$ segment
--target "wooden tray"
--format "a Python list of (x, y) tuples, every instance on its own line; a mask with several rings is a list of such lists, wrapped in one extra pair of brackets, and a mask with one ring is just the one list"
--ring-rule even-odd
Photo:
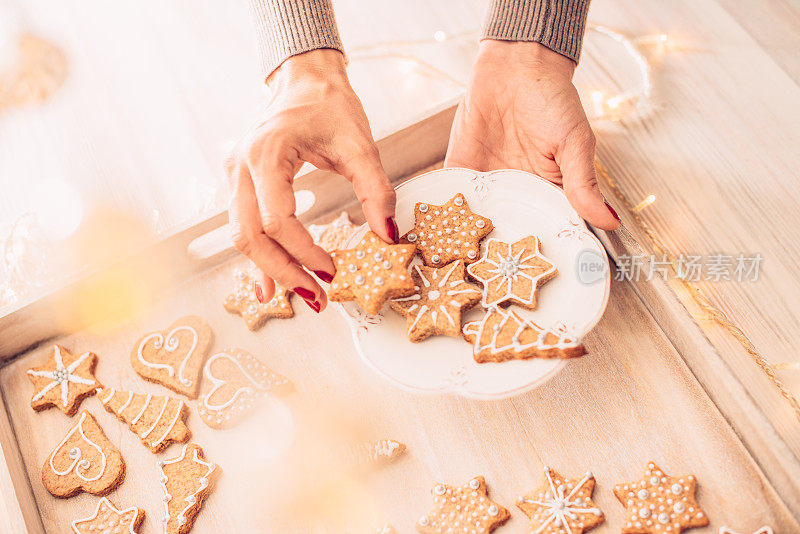
[[(410, 395), (380, 380), (358, 360), (344, 319), (332, 307), (318, 316), (295, 298), (295, 319), (273, 320), (255, 334), (248, 331), (240, 318), (224, 312), (221, 303), (232, 287), (231, 270), (241, 262), (227, 247), (225, 235), (204, 235), (225, 223), (224, 213), (190, 226), (124, 262), (126, 269), (168, 256), (173, 275), (147, 286), (153, 297), (143, 312), (120, 326), (57, 321), (64, 302), (76, 302), (86, 288), (122, 265), (74, 280), (53, 293), (35, 296), (0, 318), (0, 386), (3, 408), (0, 412), (0, 532), (69, 532), (69, 522), (92, 511), (98, 498), (84, 494), (65, 500), (54, 499), (41, 485), (40, 474), (44, 460), (73, 422), (56, 409), (34, 414), (29, 404), (32, 389), (24, 371), (43, 360), (54, 341), (76, 351), (91, 350), (99, 354), (98, 379), (109, 386), (162, 394), (167, 390), (139, 379), (128, 360), (132, 344), (143, 333), (164, 327), (183, 314), (201, 314), (215, 332), (214, 348), (233, 346), (248, 350), (294, 381), (296, 391), (283, 401), (273, 401), (242, 425), (231, 430), (213, 431), (200, 421), (192, 401), (188, 424), (196, 441), (224, 471), (217, 489), (202, 509), (193, 532), (369, 532), (388, 521), (401, 533), (413, 532), (413, 523), (431, 504), (430, 488), (438, 481), (459, 485), (478, 473), (486, 477), (491, 497), (512, 510), (512, 520), (498, 532), (526, 532), (525, 515), (514, 506), (515, 498), (541, 484), (543, 464), (572, 476), (592, 469), (597, 479), (595, 499), (608, 521), (594, 532), (619, 532), (624, 511), (611, 492), (614, 484), (638, 479), (650, 459), (672, 475), (694, 473), (699, 481), (698, 501), (710, 517), (711, 526), (696, 532), (716, 532), (723, 524), (746, 534), (767, 523), (778, 532), (799, 532), (796, 460), (768, 436), (737, 435), (737, 428), (758, 428), (764, 416), (753, 403), (732, 405), (730, 375), (703, 371), (709, 364), (686, 352), (701, 345), (690, 321), (668, 292), (614, 281), (605, 317), (585, 340), (590, 355), (570, 362), (556, 378), (529, 393), (510, 400), (484, 402), (448, 397)], [(97, 398), (89, 398), (81, 407), (91, 410), (128, 463), (125, 482), (109, 496), (117, 505), (143, 507), (148, 513), (142, 532), (160, 532), (162, 505), (156, 462), (179, 454), (177, 445), (156, 456), (147, 451), (125, 425), (103, 410)], [(448, 105), (378, 143), (388, 174), (397, 181), (442, 159), (454, 108)], [(394, 438), (408, 444), (408, 452), (392, 464), (355, 476), (339, 472), (320, 461), (335, 443)], [(343, 206), (358, 208), (329, 175), (316, 170), (297, 181), (297, 187), (311, 189), (319, 200), (303, 218), (307, 222), (329, 218)], [(619, 246), (620, 236), (602, 234), (606, 246)]]

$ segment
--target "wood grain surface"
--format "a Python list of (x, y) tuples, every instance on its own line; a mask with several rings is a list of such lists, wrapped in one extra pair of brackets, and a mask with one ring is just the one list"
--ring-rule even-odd
[[(724, 523), (744, 533), (770, 522), (778, 533), (800, 530), (776, 498), (773, 486), (796, 508), (800, 425), (777, 392), (735, 340), (692, 307), (689, 297), (673, 287), (718, 359), (706, 366), (686, 352), (697, 345), (677, 336), (657, 300), (641, 288), (615, 283), (608, 313), (588, 341), (593, 355), (571, 365), (548, 385), (517, 399), (494, 404), (409, 396), (378, 381), (355, 358), (342, 320), (332, 310), (316, 322), (298, 301), (298, 319), (271, 324), (255, 337), (220, 309), (229, 273), (217, 272), (166, 298), (161, 308), (114, 332), (82, 332), (63, 341), (72, 349), (90, 348), (102, 356), (98, 374), (105, 382), (156, 391), (136, 378), (125, 362), (133, 338), (190, 311), (207, 317), (221, 340), (265, 356), (299, 385), (290, 410), (297, 425), (333, 403), (365, 424), (367, 438), (393, 437), (409, 444), (408, 456), (368, 478), (364, 494), (353, 484), (355, 495), (376, 502), (362, 531), (390, 519), (401, 533), (409, 530), (410, 519), (427, 510), (429, 486), (437, 480), (456, 484), (475, 474), (485, 474), (492, 496), (510, 508), (516, 495), (539, 484), (543, 462), (565, 473), (591, 468), (598, 478), (597, 501), (610, 519), (600, 532), (616, 530), (622, 510), (609, 491), (614, 482), (635, 479), (651, 457), (671, 474), (692, 471), (700, 478), (700, 496), (715, 529)], [(758, 283), (701, 283), (704, 292), (740, 325), (769, 361), (800, 361), (793, 346), (800, 323), (800, 282), (794, 268), (800, 254), (797, 175), (800, 138), (800, 66), (796, 55), (800, 9), (793, 1), (678, 0), (674, 1), (593, 0), (590, 19), (635, 35), (667, 32), (676, 46), (662, 54), (652, 51), (655, 89), (653, 110), (643, 118), (595, 123), (599, 157), (633, 202), (655, 193), (658, 200), (641, 214), (675, 253), (761, 253), (766, 259)], [(0, 196), (1, 225), (36, 205), (38, 179), (53, 176), (75, 184), (87, 206), (130, 212), (164, 234), (210, 206), (223, 204), (221, 160), (234, 141), (255, 118), (262, 100), (253, 35), (245, 3), (178, 0), (174, 2), (7, 0), (22, 27), (54, 40), (66, 50), (70, 71), (65, 87), (41, 107), (7, 111), (0, 118), (0, 184), (8, 194)], [(439, 29), (453, 35), (477, 29), (486, 4), (480, 1), (405, 2), (337, 0), (337, 18), (348, 49), (388, 41), (428, 39)], [(351, 60), (350, 73), (377, 137), (462, 91), (460, 86), (396, 57)], [(0, 435), (16, 432), (40, 510), (20, 502), (23, 517), (63, 530), (69, 515), (92, 508), (89, 496), (58, 502), (41, 492), (39, 466), (70, 423), (59, 413), (34, 414), (26, 405), (30, 394), (22, 360), (0, 371), (0, 382), (12, 425), (0, 420)], [(586, 104), (595, 89), (609, 93), (633, 83), (631, 60), (590, 34), (575, 80)], [(291, 525), (287, 509), (263, 511), (265, 517), (252, 517), (235, 502), (240, 479), (254, 474), (228, 467), (220, 489), (202, 513), (197, 529), (255, 524)], [(470, 39), (403, 48), (465, 82), (476, 45)], [(134, 437), (92, 399), (86, 403), (141, 473), (156, 464)], [(159, 493), (132, 473), (114, 497), (127, 505), (139, 500), (149, 513), (144, 532), (157, 531)], [(189, 423), (210, 456), (225, 468), (238, 432), (216, 435), (193, 416)], [(13, 462), (0, 472), (0, 489), (18, 485), (23, 464)], [(647, 239), (619, 209), (634, 242), (647, 249)], [(800, 371), (779, 374), (800, 395)], [(715, 369), (723, 369), (737, 380), (718, 389)], [(516, 510), (508, 531), (524, 531)], [(289, 340), (300, 334), (307, 340), (301, 347)], [(759, 456), (758, 467), (743, 446)], [(765, 453), (758, 440), (774, 445)]]
[[(780, 532), (800, 532), (799, 528), (731, 429), (628, 284), (613, 283), (610, 304), (602, 321), (586, 339), (589, 356), (573, 361), (548, 384), (510, 401), (488, 402), (407, 394), (382, 381), (360, 361), (352, 345), (348, 325), (334, 306), (317, 316), (295, 297), (295, 319), (270, 321), (259, 333), (249, 333), (241, 319), (224, 311), (221, 302), (232, 287), (232, 267), (229, 263), (164, 294), (158, 305), (125, 325), (93, 328), (59, 340), (68, 350), (94, 350), (100, 357), (96, 375), (105, 386), (162, 394), (168, 391), (139, 378), (129, 365), (131, 345), (144, 333), (162, 328), (184, 314), (201, 314), (215, 330), (214, 348), (237, 346), (254, 353), (294, 382), (297, 391), (287, 398), (285, 408), (267, 406), (242, 426), (224, 432), (203, 425), (194, 408), (188, 422), (194, 440), (224, 470), (220, 485), (200, 514), (196, 532), (243, 532), (261, 530), (284, 532), (363, 532), (388, 520), (401, 532), (411, 532), (414, 522), (431, 504), (429, 490), (436, 481), (458, 484), (477, 474), (485, 475), (492, 498), (512, 509), (512, 521), (501, 531), (524, 532), (524, 515), (513, 506), (517, 496), (539, 485), (545, 463), (567, 474), (592, 470), (598, 481), (595, 498), (609, 520), (598, 532), (618, 532), (623, 510), (610, 491), (615, 483), (638, 479), (648, 460), (654, 460), (670, 474), (695, 474), (699, 481), (699, 502), (711, 519), (710, 533), (724, 524), (748, 533), (767, 523)], [(46, 531), (65, 532), (69, 520), (91, 509), (96, 498), (85, 495), (62, 501), (49, 495), (40, 482), (41, 466), (72, 422), (56, 409), (35, 414), (29, 405), (31, 387), (24, 370), (47, 357), (47, 344), (0, 370), (0, 383)], [(162, 511), (156, 461), (177, 455), (180, 446), (173, 445), (160, 455), (152, 455), (121, 421), (104, 411), (96, 397), (83, 401), (127, 459), (126, 481), (110, 496), (118, 505), (144, 507), (148, 515), (144, 532), (156, 532)], [(305, 480), (305, 464), (314, 465), (321, 442), (388, 438), (406, 442), (409, 451), (394, 463), (363, 476), (336, 479), (336, 507), (344, 518), (325, 509), (314, 497), (332, 499), (322, 471)], [(304, 502), (301, 513), (287, 500), (290, 495)], [(413, 350), (411, 342), (397, 351)]]

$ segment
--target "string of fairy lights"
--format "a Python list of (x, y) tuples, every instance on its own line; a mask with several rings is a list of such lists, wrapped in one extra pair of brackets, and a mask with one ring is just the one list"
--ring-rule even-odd
[[(652, 67), (647, 54), (663, 54), (675, 48), (673, 40), (665, 33), (640, 36), (632, 36), (607, 26), (589, 23), (587, 30), (617, 43), (629, 57), (635, 67), (638, 80), (634, 87), (612, 94), (597, 90), (590, 92), (591, 104), (586, 111), (591, 121), (621, 121), (633, 112), (649, 108), (652, 104), (653, 92)], [(19, 44), (19, 58), (12, 72), (0, 72), (0, 108), (35, 104), (48, 98), (62, 84), (66, 70), (66, 59), (60, 49), (47, 41), (25, 34)], [(452, 34), (438, 29), (430, 38), (414, 40), (385, 42), (349, 49), (350, 62), (395, 59), (421, 74), (446, 80), (462, 90), (467, 84), (411, 52), (414, 47), (439, 43), (476, 43), (478, 32), (474, 30)], [(800, 404), (776, 374), (775, 370), (800, 370), (800, 362), (769, 363), (758, 351), (743, 329), (738, 326), (695, 285), (678, 276), (698, 305), (717, 323), (731, 333), (764, 372), (800, 418)], [(657, 202), (656, 194), (650, 194), (638, 202), (631, 202), (620, 189), (606, 170), (598, 163), (598, 175), (612, 190), (631, 215), (631, 219), (650, 240), (654, 248), (672, 258), (657, 235), (640, 214)], [(9, 275), (4, 285), (15, 282), (21, 283), (20, 277), (13, 274), (20, 272), (19, 261), (14, 251), (24, 248), (20, 243), (26, 240), (19, 232), (20, 224), (14, 224), (3, 242), (0, 272)], [(13, 287), (3, 287), (5, 295), (18, 295)]]

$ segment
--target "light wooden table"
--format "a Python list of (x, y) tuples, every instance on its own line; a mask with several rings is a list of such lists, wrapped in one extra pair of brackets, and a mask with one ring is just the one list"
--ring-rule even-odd
[[(762, 2), (594, 0), (590, 19), (637, 35), (667, 32), (680, 48), (666, 53), (654, 66), (656, 110), (646, 120), (596, 124), (600, 159), (634, 202), (653, 192), (659, 200), (640, 214), (676, 253), (761, 253), (765, 258), (762, 277), (757, 284), (705, 283), (702, 289), (736, 321), (770, 361), (800, 361), (792, 345), (800, 323), (800, 285), (793, 269), (800, 251), (793, 230), (798, 227), (797, 147), (800, 140), (799, 6), (782, 0)], [(219, 162), (236, 136), (250, 123), (261, 96), (252, 33), (245, 3), (188, 2), (105, 2), (88, 0), (65, 4), (36, 0), (14, 3), (27, 15), (27, 25), (66, 48), (71, 74), (63, 90), (41, 108), (6, 112), (0, 119), (0, 186), (21, 195), (2, 195), (0, 206), (6, 224), (33, 206), (38, 178), (57, 177), (76, 184), (88, 206), (112, 206), (135, 214), (165, 233), (196, 214), (203, 203), (213, 203), (222, 181)], [(538, 481), (540, 461), (577, 468), (587, 463), (602, 478), (599, 498), (611, 520), (618, 507), (606, 490), (620, 478), (635, 477), (648, 457), (677, 447), (687, 421), (700, 433), (694, 448), (699, 458), (687, 459), (693, 447), (680, 446), (681, 457), (661, 456), (696, 471), (705, 495), (732, 493), (734, 479), (745, 489), (721, 505), (720, 519), (733, 518), (736, 507), (746, 509), (764, 474), (797, 514), (800, 425), (741, 346), (719, 327), (698, 317), (698, 337), (706, 336), (719, 368), (692, 361), (682, 329), (673, 329), (648, 288), (617, 284), (607, 316), (590, 341), (599, 356), (577, 363), (541, 390), (507, 403), (526, 424), (509, 418), (501, 428), (524, 427), (525, 443), (515, 439), (509, 454), (506, 439), (475, 428), (448, 427), (434, 440), (406, 425), (417, 452), (385, 474), (386, 489), (400, 470), (417, 491), (403, 491), (415, 513), (427, 507), (426, 487), (439, 475), (448, 481), (491, 470), (491, 493), (509, 505), (515, 493)], [(572, 375), (590, 364), (606, 371), (588, 399), (618, 403), (621, 387), (648, 397), (631, 431), (644, 441), (646, 423), (657, 410), (668, 410), (661, 446), (637, 444), (624, 461), (590, 448), (533, 438), (555, 434), (539, 417), (554, 410), (565, 416), (582, 411), (563, 391), (581, 379)], [(478, 28), (484, 2), (377, 1), (364, 12), (363, 2), (337, 1), (338, 19), (347, 48), (408, 39), (429, 39), (437, 29), (453, 35)], [(354, 60), (349, 71), (377, 134), (460, 92), (458, 84), (430, 75), (400, 59)], [(309, 397), (345, 388), (353, 374), (360, 376), (359, 388), (375, 388), (385, 404), (430, 409), (431, 421), (446, 419), (473, 420), (482, 408), (462, 401), (418, 399), (388, 389), (354, 361), (350, 367), (309, 374)], [(590, 35), (576, 81), (587, 103), (592, 90), (605, 89), (630, 71), (630, 60), (622, 55), (599, 55)], [(459, 80), (466, 80), (474, 45), (469, 40), (404, 47)], [(755, 530), (763, 520), (796, 531), (785, 510), (768, 491), (761, 512), (735, 528)], [(647, 321), (632, 326), (619, 311), (633, 305), (632, 287), (667, 338), (652, 337)], [(737, 431), (758, 465), (744, 462), (738, 472), (717, 472), (701, 458), (747, 458), (729, 425)], [(635, 355), (653, 352), (664, 355), (677, 349), (692, 366), (689, 375), (676, 356), (654, 371)], [(523, 459), (532, 456), (526, 477), (513, 477), (488, 458)], [(618, 414), (599, 410), (610, 434), (598, 443), (617, 443), (615, 436), (625, 431)], [(739, 390), (709, 386), (717, 371), (736, 376)], [(620, 214), (638, 243), (648, 244), (627, 213)], [(780, 374), (800, 394), (800, 371)], [(453, 451), (446, 448), (461, 432), (470, 436)], [(392, 429), (376, 415), (372, 420), (389, 434)], [(622, 243), (615, 253), (629, 252), (633, 245)], [(334, 330), (338, 317), (321, 323)], [(712, 398), (726, 419), (706, 403)], [(677, 292), (692, 312), (688, 297)]]

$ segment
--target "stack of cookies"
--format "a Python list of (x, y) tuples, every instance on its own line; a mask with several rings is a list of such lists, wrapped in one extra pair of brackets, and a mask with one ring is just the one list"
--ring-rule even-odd
[[(388, 245), (370, 231), (353, 249), (333, 251), (333, 257), (337, 272), (331, 284), (329, 296), (332, 301), (356, 301), (367, 313), (376, 314), (388, 300), (391, 309), (407, 318), (407, 336), (414, 343), (435, 335), (462, 336), (472, 344), (474, 358), (478, 363), (533, 358), (572, 358), (586, 353), (579, 341), (555, 330), (543, 328), (519, 315), (513, 306), (535, 311), (539, 288), (558, 274), (556, 266), (542, 254), (540, 240), (532, 234), (510, 244), (490, 237), (482, 248), (480, 243), (495, 229), (492, 220), (471, 211), (463, 194), (459, 193), (442, 205), (417, 202), (414, 210), (415, 226), (402, 237), (399, 245)], [(480, 319), (462, 325), (461, 314), (480, 304), (484, 312)], [(420, 260), (407, 269), (416, 255)]]

